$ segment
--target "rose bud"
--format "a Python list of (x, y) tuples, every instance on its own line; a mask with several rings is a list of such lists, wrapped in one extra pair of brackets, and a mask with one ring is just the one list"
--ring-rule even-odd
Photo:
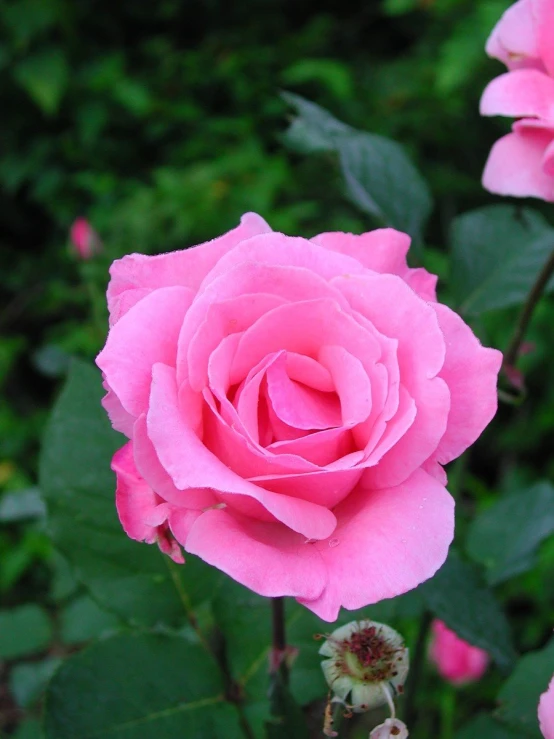
[(468, 643), (460, 638), (441, 621), (435, 620), (432, 625), (432, 640), (429, 653), (430, 659), (436, 666), (440, 675), (446, 680), (455, 685), (459, 685), (479, 680), (487, 669), (489, 658), (485, 651)]

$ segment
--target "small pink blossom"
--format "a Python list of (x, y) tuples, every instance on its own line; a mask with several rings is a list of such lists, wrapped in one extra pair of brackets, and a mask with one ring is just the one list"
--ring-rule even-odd
[(503, 115), (519, 119), (513, 125), (512, 132), (495, 142), (488, 159), (483, 176), (483, 186), (492, 192), (505, 195), (535, 197), (548, 201), (554, 201), (554, 0), (519, 0), (505, 12), (491, 34), (486, 47), (487, 53), (503, 62), (510, 70), (489, 83), (481, 98), (481, 114), (486, 115)]
[(88, 260), (101, 251), (101, 242), (98, 235), (87, 220), (81, 217), (75, 220), (72, 225), (70, 231), (70, 241), (75, 252), (80, 259)]
[(538, 710), (538, 716), (541, 730), (545, 739), (554, 739), (554, 677), (553, 677), (546, 692), (541, 695)]
[(432, 626), (432, 639), (429, 656), (436, 666), (440, 675), (446, 680), (455, 685), (459, 685), (478, 680), (482, 677), (486, 670), (489, 662), (488, 654), (483, 650), (468, 643), (460, 638), (440, 620), (434, 620)]
[(453, 500), (446, 488), (445, 464), (459, 456), (479, 435), (497, 411), (496, 381), (502, 355), (481, 345), (463, 319), (435, 299), (435, 277), (422, 269), (410, 269), (406, 260), (410, 237), (389, 228), (362, 234), (326, 233), (309, 240), (276, 233), (257, 214), (246, 214), (237, 228), (201, 246), (158, 256), (130, 255), (112, 264), (108, 296), (111, 329), (104, 349), (97, 358), (108, 391), (103, 403), (115, 428), (131, 439), (112, 464), (118, 478), (117, 509), (125, 530), (132, 539), (157, 543), (175, 558), (170, 539), (263, 596), (293, 596), (326, 621), (336, 620), (340, 607), (355, 609), (405, 592), (433, 575), (445, 560), (453, 534)]

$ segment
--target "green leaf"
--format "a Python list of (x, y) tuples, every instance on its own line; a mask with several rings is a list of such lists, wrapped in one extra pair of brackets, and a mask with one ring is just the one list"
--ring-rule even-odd
[(33, 719), (25, 719), (18, 727), (15, 733), (13, 734), (12, 739), (43, 739), (43, 735), (41, 726), (39, 722)]
[(554, 231), (539, 212), (513, 205), (494, 205), (468, 212), (456, 218), (451, 226), (450, 239), (452, 252), (451, 271), (452, 286), (461, 311), (468, 315), (476, 315), (491, 310), (519, 304), (523, 302), (546, 261), (554, 249)]
[(50, 619), (44, 610), (36, 605), (29, 604), (13, 609), (0, 611), (0, 659), (11, 659), (32, 654), (40, 651), (47, 647), (51, 639), (52, 631)]
[(272, 675), (269, 696), (271, 708), (271, 715), (266, 724), (266, 733), (267, 739), (310, 739), (305, 719), (301, 709), (292, 696), (291, 692), (285, 683), (282, 672)]
[(536, 550), (544, 539), (554, 532), (554, 487), (543, 481), (530, 488), (502, 498), (490, 508), (482, 513), (473, 523), (469, 531), (467, 541), (467, 551), (470, 556), (487, 567), (487, 580), (492, 584), (500, 583), (513, 576), (529, 570), (534, 566)]
[(189, 739), (205, 739), (209, 737), (242, 738), (238, 713), (235, 707), (225, 701), (224, 686), (220, 672), (212, 657), (201, 647), (176, 636), (143, 633), (119, 635), (98, 643), (66, 661), (50, 682), (46, 698), (44, 730), (46, 739), (89, 739), (102, 737), (122, 739), (175, 739), (180, 736)]
[(520, 739), (519, 735), (497, 721), (491, 716), (487, 714), (480, 714), (472, 720), (456, 733), (455, 739)]
[(512, 643), (509, 625), (505, 615), (492, 593), (481, 581), (480, 573), (474, 566), (460, 559), (456, 552), (451, 550), (447, 561), (435, 576), (419, 587), (430, 611), (441, 620), (460, 637), (473, 645), (484, 649), (502, 667), (507, 667), (512, 664), (516, 656)]
[(554, 639), (551, 639), (547, 646), (542, 650), (527, 654), (520, 659), (510, 677), (504, 684), (499, 693), (498, 698), (500, 705), (498, 712), (499, 718), (531, 737), (542, 739), (538, 724), (537, 712), (540, 695), (546, 691), (554, 669)]
[(416, 240), (421, 241), (422, 230), (432, 208), (432, 198), (427, 184), (405, 153), (401, 145), (384, 137), (355, 130), (334, 118), (328, 111), (296, 95), (284, 93), (283, 98), (296, 109), (298, 115), (285, 135), (285, 140), (291, 147), (303, 152), (336, 151), (339, 155), (341, 168), (350, 198), (360, 209), (378, 219), (381, 224), (394, 227), (407, 232)]
[(115, 480), (110, 468), (111, 457), (125, 440), (112, 429), (100, 402), (103, 393), (99, 371), (82, 362), (76, 360), (71, 367), (66, 385), (54, 409), (45, 434), (40, 467), (41, 490), (47, 504), (51, 531), (55, 543), (73, 567), (77, 577), (89, 590), (96, 601), (128, 621), (146, 625), (161, 623), (176, 625), (184, 622), (186, 610), (209, 598), (221, 574), (190, 555), (185, 566), (176, 566), (155, 547), (132, 541), (124, 534), (117, 517), (114, 500)]
[(427, 184), (405, 153), (401, 145), (387, 138), (367, 133), (359, 133), (341, 139), (339, 143), (340, 160), (343, 173), (351, 199), (360, 209), (377, 218), (384, 225), (393, 227), (408, 233), (417, 240), (421, 241), (423, 227), (432, 209), (432, 199)]
[(9, 680), (10, 690), (20, 708), (27, 708), (38, 698), (57, 668), (62, 663), (60, 658), (51, 657), (41, 661), (32, 663), (26, 662), (14, 666), (10, 671)]
[(45, 512), (45, 507), (38, 488), (29, 488), (10, 492), (4, 494), (0, 500), (0, 522), (5, 523), (10, 523), (32, 518), (40, 518), (44, 516)]
[(354, 134), (355, 130), (333, 117), (328, 111), (298, 95), (288, 92), (283, 92), (282, 97), (289, 105), (295, 109), (298, 115), (292, 122), (284, 137), (285, 141), (289, 147), (302, 153), (307, 153), (327, 151), (336, 151), (338, 141), (344, 134)]
[(24, 89), (43, 112), (50, 115), (56, 112), (67, 87), (69, 76), (69, 70), (65, 57), (59, 49), (53, 48), (26, 57), (16, 65), (13, 73), (15, 78), (20, 85)]
[(61, 638), (64, 644), (76, 644), (100, 637), (105, 634), (118, 628), (120, 624), (119, 620), (112, 614), (103, 610), (88, 596), (84, 596), (70, 603), (63, 611), (61, 615)]

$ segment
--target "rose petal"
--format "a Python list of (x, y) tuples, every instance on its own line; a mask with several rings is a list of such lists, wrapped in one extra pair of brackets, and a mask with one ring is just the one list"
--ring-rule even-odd
[[(196, 290), (205, 276), (223, 255), (242, 241), (258, 234), (270, 232), (270, 228), (261, 217), (253, 213), (247, 213), (242, 218), (239, 226), (220, 237), (190, 249), (172, 252), (155, 256), (148, 256), (140, 254), (132, 254), (115, 261), (110, 268), (111, 279), (107, 291), (108, 305), (110, 312), (120, 317), (125, 313), (126, 309), (123, 296), (126, 291), (138, 289), (148, 292), (164, 287), (181, 286)], [(132, 298), (129, 303), (134, 304)]]
[(300, 598), (301, 602), (325, 621), (335, 621), (341, 606), (351, 610), (402, 594), (433, 576), (445, 561), (454, 531), (454, 501), (445, 488), (423, 471), (419, 470), (401, 485), (385, 490), (370, 490), (361, 482), (357, 491), (353, 493), (335, 509), (339, 523), (331, 539), (314, 543), (313, 547), (319, 551), (327, 567), (328, 583), (320, 597), (315, 600)]
[(335, 393), (323, 393), (297, 383), (290, 379), (286, 371), (286, 358), (283, 355), (268, 367), (266, 375), (268, 395), (276, 415), (287, 425), (300, 429), (323, 429), (341, 426), (341, 409), (339, 399)]
[(488, 158), (483, 175), (482, 183), (484, 188), (497, 194), (524, 197), (535, 197), (548, 201), (554, 201), (554, 183), (553, 178), (544, 173), (542, 166), (544, 154), (553, 137), (547, 132), (537, 129), (528, 128), (524, 129), (520, 128), (498, 140), (493, 146)]
[(522, 69), (506, 73), (492, 80), (486, 88), (481, 99), (480, 106), (481, 115), (489, 116), (500, 115), (515, 117), (537, 117), (543, 119), (553, 118), (554, 112), (554, 80), (536, 69)]
[(102, 405), (108, 414), (112, 425), (114, 429), (125, 435), (129, 438), (132, 438), (135, 418), (123, 408), (120, 401), (114, 392), (104, 379), (103, 386), (106, 391), (106, 395), (102, 399)]
[(183, 563), (184, 559), (179, 547), (171, 540), (164, 525), (169, 511), (167, 504), (162, 503), (144, 479), (142, 479), (135, 466), (132, 441), (128, 443), (114, 454), (111, 466), (116, 475), (117, 482), (116, 493), (116, 505), (120, 521), (127, 535), (134, 540), (150, 543), (158, 542), (160, 550), (167, 554), (177, 563)]
[(537, 38), (540, 57), (548, 73), (554, 77), (554, 6), (551, 0), (531, 0), (531, 4), (535, 20)]
[(221, 570), (237, 581), (259, 594), (268, 597), (286, 596), (317, 598), (325, 586), (326, 574), (322, 560), (317, 551), (301, 537), (280, 524), (255, 521), (221, 510), (210, 510), (198, 518), (192, 526), (186, 540), (186, 550)]
[(497, 408), (497, 396), (496, 392), (497, 378), (502, 361), (502, 354), (498, 350), (483, 347), (466, 323), (455, 313), (444, 305), (434, 304), (441, 329), (445, 335), (447, 349), (445, 363), (439, 374), (446, 382), (449, 388), (451, 401), (447, 429), (437, 449), (437, 459), (439, 463), (445, 464), (461, 455), (479, 436), (495, 415)]
[(123, 409), (136, 418), (147, 410), (150, 389), (152, 366), (157, 362), (174, 365), (176, 355), (177, 339), (184, 316), (192, 300), (192, 294), (188, 289), (180, 287), (169, 287), (157, 290), (139, 302), (111, 328), (104, 348), (95, 361), (103, 372), (107, 382), (120, 401)]
[(175, 378), (175, 370), (163, 364), (158, 364), (154, 367), (149, 411), (147, 417), (147, 431), (160, 461), (179, 490), (193, 488), (210, 488), (217, 493), (240, 494), (258, 501), (270, 514), (293, 530), (311, 538), (322, 538), (334, 529), (335, 518), (332, 512), (316, 504), (271, 493), (239, 477), (211, 453), (186, 424), (178, 411)]
[(486, 51), (489, 56), (499, 59), (511, 69), (532, 64), (538, 65), (540, 57), (531, 4), (530, 0), (519, 0), (507, 9), (493, 30), (486, 44)]
[(340, 401), (341, 421), (344, 427), (350, 428), (366, 420), (371, 412), (372, 403), (371, 382), (360, 360), (340, 346), (326, 345), (321, 348), (318, 358), (320, 363), (330, 372)]
[(335, 232), (322, 233), (311, 239), (312, 243), (318, 244), (331, 251), (340, 253), (356, 259), (365, 267), (371, 270), (382, 273), (401, 274), (407, 271), (406, 257), (411, 241), (410, 237), (404, 233), (391, 228), (374, 230), (360, 235), (355, 235), (351, 233)]
[(173, 505), (183, 508), (199, 510), (214, 505), (219, 502), (211, 490), (205, 489), (194, 489), (180, 490), (176, 488), (173, 482), (161, 464), (156, 454), (154, 447), (147, 434), (146, 416), (142, 415), (136, 420), (134, 428), (134, 455), (136, 467), (140, 475), (159, 496)]

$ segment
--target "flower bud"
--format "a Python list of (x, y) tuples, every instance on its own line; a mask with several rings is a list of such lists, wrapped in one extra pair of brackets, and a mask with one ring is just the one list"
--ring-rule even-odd
[(369, 739), (406, 739), (409, 735), (406, 725), (400, 720), (393, 718), (389, 718), (383, 723), (374, 728), (370, 734)]
[(345, 701), (350, 695), (349, 702), (350, 706), (355, 712), (367, 711), (385, 703), (392, 704), (392, 696), (403, 691), (403, 687), (409, 668), (409, 657), (402, 636), (388, 626), (367, 620), (353, 622), (341, 627), (330, 634), (318, 652), (329, 659), (322, 661), (322, 668), (328, 684), (336, 696)]
[(455, 685), (460, 685), (480, 679), (488, 667), (489, 657), (485, 651), (466, 642), (460, 638), (441, 621), (435, 620), (432, 625), (432, 640), (429, 653), (430, 660), (435, 664), (440, 675), (446, 680)]
[(75, 220), (72, 225), (70, 231), (70, 239), (73, 251), (80, 259), (87, 260), (100, 252), (102, 248), (102, 244), (98, 235), (86, 219), (80, 217)]

